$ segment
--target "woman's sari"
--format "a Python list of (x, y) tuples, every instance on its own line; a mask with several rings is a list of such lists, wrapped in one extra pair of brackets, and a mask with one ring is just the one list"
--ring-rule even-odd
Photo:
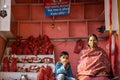
[(93, 50), (89, 49), (89, 48), (82, 50), (80, 54), (80, 58), (79, 63), (77, 68), (78, 76), (79, 80), (110, 80), (106, 77), (108, 77), (110, 72), (110, 68), (111, 66), (107, 55), (105, 51), (102, 49), (98, 47)]

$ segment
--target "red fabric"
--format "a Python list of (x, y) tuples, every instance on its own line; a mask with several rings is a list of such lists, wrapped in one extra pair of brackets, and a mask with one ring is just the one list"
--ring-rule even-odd
[(37, 80), (44, 80), (45, 70), (44, 66), (42, 66), (42, 68), (41, 66), (37, 76)]
[(109, 60), (109, 59), (105, 51), (102, 49), (98, 47), (93, 50), (89, 49), (89, 48), (82, 50), (80, 54), (80, 58), (79, 63), (77, 68), (78, 74), (79, 76), (83, 76), (84, 78), (84, 75), (89, 76), (95, 76), (93, 77), (98, 76), (102, 76), (100, 77), (104, 76), (103, 77), (111, 75), (110, 74), (110, 70), (111, 66)]
[(118, 47), (116, 41), (116, 35), (115, 38), (115, 44), (114, 57), (114, 73), (116, 77), (118, 73), (117, 74), (118, 70), (117, 66), (118, 64)]
[(47, 54), (48, 49), (50, 44), (51, 44), (51, 42), (48, 36), (46, 35), (45, 34), (42, 38), (42, 42), (41, 53), (43, 54)]
[(41, 49), (41, 53), (44, 54), (48, 53), (47, 52), (47, 46), (45, 45), (43, 45)]
[(110, 18), (110, 28), (109, 33), (110, 31), (109, 38), (109, 57), (111, 63), (111, 53), (112, 53), (111, 49), (112, 45), (111, 47), (112, 41), (112, 0), (110, 0), (110, 16), (109, 14)]
[(52, 74), (52, 68), (50, 66), (46, 66), (46, 73), (48, 77), (50, 74)]
[(25, 45), (21, 44), (20, 45), (17, 49), (17, 55), (22, 55), (23, 54), (24, 46)]
[(17, 70), (17, 58), (15, 58), (13, 57), (11, 61), (10, 71), (12, 72), (16, 72)]
[(49, 66), (46, 66), (46, 69), (43, 65), (42, 68), (41, 66), (37, 76), (37, 80), (55, 80), (52, 70), (53, 69)]
[(4, 57), (3, 62), (3, 71), (8, 72), (9, 72), (9, 66), (10, 68), (9, 63), (9, 58), (8, 57)]
[(23, 51), (23, 53), (27, 55), (31, 55), (32, 53), (32, 51), (30, 49), (28, 45), (26, 45)]
[(11, 47), (10, 54), (17, 54), (17, 50), (21, 43), (22, 36), (21, 38), (21, 36), (17, 36), (16, 39), (17, 40), (13, 42), (10, 46)]
[(43, 39), (44, 43), (48, 42), (46, 43), (51, 43), (50, 39), (47, 35), (43, 35), (42, 41)]
[(10, 54), (17, 54), (18, 55), (24, 54), (28, 55), (26, 54), (31, 55), (35, 54), (33, 55), (43, 54), (52, 54), (53, 52), (54, 46), (51, 42), (48, 36), (46, 35), (45, 35), (41, 38), (40, 34), (39, 36), (35, 38), (36, 37), (30, 36), (23, 42), (23, 40), (21, 43), (21, 37), (17, 37), (16, 39), (17, 40), (13, 42), (10, 47), (11, 47)]
[(17, 54), (17, 47), (14, 45), (12, 45), (10, 50), (10, 54)]
[(82, 76), (77, 79), (79, 80), (111, 80), (106, 77), (92, 77), (86, 76), (82, 77)]
[(33, 53), (36, 57), (38, 55), (38, 51), (39, 49), (36, 45), (33, 49)]
[(52, 70), (53, 69), (49, 66), (46, 66), (46, 73), (45, 78), (46, 76), (45, 80), (54, 80), (54, 76)]
[(84, 47), (84, 41), (80, 40), (79, 39), (76, 43), (74, 50), (74, 54), (75, 53), (79, 54), (80, 52)]
[(51, 45), (49, 45), (47, 52), (47, 54), (53, 54), (54, 46), (52, 43)]

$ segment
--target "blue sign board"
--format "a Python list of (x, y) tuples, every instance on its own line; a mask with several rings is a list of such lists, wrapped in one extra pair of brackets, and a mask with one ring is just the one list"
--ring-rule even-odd
[(45, 10), (46, 16), (52, 16), (63, 15), (71, 13), (70, 12), (70, 5), (69, 4), (67, 5), (61, 5), (49, 6), (45, 6)]

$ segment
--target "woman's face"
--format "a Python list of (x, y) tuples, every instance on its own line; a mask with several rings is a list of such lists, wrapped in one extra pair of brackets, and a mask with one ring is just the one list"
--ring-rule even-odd
[(95, 48), (97, 45), (97, 41), (95, 37), (93, 36), (92, 35), (89, 39), (88, 44), (90, 48)]

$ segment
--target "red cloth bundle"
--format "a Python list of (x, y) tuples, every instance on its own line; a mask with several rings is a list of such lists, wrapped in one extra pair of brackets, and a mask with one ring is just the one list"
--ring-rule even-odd
[(43, 66), (41, 66), (37, 76), (37, 80), (44, 80), (45, 72), (45, 67)]
[(37, 45), (39, 48), (42, 44), (42, 40), (40, 35), (39, 35), (36, 40)]
[(80, 52), (84, 47), (84, 41), (82, 41), (81, 39), (77, 41), (74, 49), (74, 53), (75, 53), (79, 54)]
[(48, 49), (51, 44), (52, 44), (48, 36), (46, 35), (44, 35), (42, 39), (42, 43), (43, 41), (41, 49), (42, 54), (47, 54)]
[(26, 45), (23, 51), (23, 53), (27, 55), (31, 55), (32, 53), (31, 49), (30, 51), (28, 44), (27, 47)]
[(10, 69), (11, 72), (16, 72), (17, 70), (17, 58), (12, 57)]
[(21, 46), (19, 47), (18, 47), (17, 51), (17, 55), (22, 55), (23, 53), (23, 47)]
[(6, 57), (4, 57), (3, 62), (3, 71), (8, 72), (9, 72), (9, 59), (6, 55)]
[(17, 52), (18, 55), (22, 55), (23, 54), (24, 46), (24, 42), (21, 42), (20, 46), (18, 47)]
[(52, 43), (51, 45), (49, 45), (47, 52), (47, 54), (53, 54), (54, 46)]
[(44, 44), (41, 48), (41, 52), (42, 54), (46, 54), (47, 52), (47, 46), (45, 45)]
[(52, 70), (53, 69), (49, 66), (46, 66), (46, 69), (43, 65), (42, 68), (41, 66), (37, 76), (37, 80), (55, 80), (54, 77)]
[(12, 45), (9, 53), (12, 54), (17, 54), (17, 47), (14, 45)]
[(47, 79), (43, 79), (46, 80), (54, 80), (54, 76), (52, 70), (52, 68), (51, 67), (47, 65), (46, 68), (46, 73)]
[(42, 39), (44, 43), (51, 43), (51, 42), (48, 36), (46, 35), (44, 35)]
[(39, 48), (36, 46), (33, 48), (33, 53), (36, 57), (37, 56)]
[(29, 36), (25, 42), (27, 44), (25, 45), (24, 54), (32, 55), (34, 50), (34, 39), (36, 39), (32, 36), (30, 36), (30, 38)]
[(18, 47), (20, 46), (22, 37), (21, 36), (17, 36), (16, 39), (17, 40), (13, 42), (10, 46), (11, 47), (10, 54), (17, 54)]
[(17, 36), (16, 41), (14, 41), (10, 47), (11, 47), (10, 53), (13, 54), (17, 54), (18, 55), (23, 54), (34, 55), (32, 54), (37, 55), (41, 53), (42, 54), (52, 54), (53, 52), (54, 46), (51, 42), (48, 36), (46, 35), (45, 35), (41, 38), (40, 34), (37, 38), (33, 37), (34, 36), (30, 36), (27, 38), (28, 39), (23, 42), (21, 42), (21, 38), (23, 37), (18, 37)]
[(32, 44), (33, 49), (32, 47), (33, 51), (32, 49), (34, 55), (37, 55), (38, 53), (39, 48), (38, 43), (37, 37), (36, 39), (35, 37), (32, 43)]

